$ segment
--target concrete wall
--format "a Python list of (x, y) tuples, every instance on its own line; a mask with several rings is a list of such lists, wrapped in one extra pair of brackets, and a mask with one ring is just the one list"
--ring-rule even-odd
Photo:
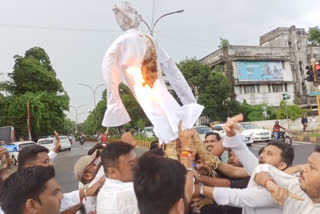
[[(308, 117), (308, 124), (307, 131), (318, 131), (320, 127), (320, 122), (318, 116), (314, 116), (312, 117)], [(264, 128), (268, 130), (272, 131), (273, 125), (274, 125), (276, 120), (266, 120), (264, 121), (256, 121), (252, 122), (252, 123), (261, 128)], [(303, 127), (301, 123), (301, 118), (300, 118), (293, 121), (291, 120), (289, 120), (289, 125), (290, 131), (302, 131), (303, 129)], [(279, 120), (281, 126), (287, 128), (287, 123), (286, 119), (282, 119), (284, 120)]]
[(242, 103), (245, 99), (246, 100), (248, 104), (253, 105), (265, 104), (273, 106), (279, 106), (280, 103), (282, 99), (282, 94), (285, 93), (290, 95), (291, 99), (288, 100), (288, 104), (293, 104), (294, 90), (293, 84), (287, 84), (288, 92), (269, 92), (269, 90), (268, 85), (261, 85), (259, 86), (260, 90), (260, 92), (252, 93), (246, 93), (248, 94), (242, 93), (241, 95), (240, 91), (239, 86), (235, 86), (236, 100)]

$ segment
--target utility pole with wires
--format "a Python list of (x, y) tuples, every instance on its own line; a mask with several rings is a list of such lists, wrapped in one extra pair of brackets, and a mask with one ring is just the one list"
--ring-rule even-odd
[(97, 86), (94, 88), (89, 85), (83, 83), (79, 83), (77, 84), (82, 85), (87, 87), (93, 92), (94, 104), (94, 109), (95, 119), (95, 123), (96, 127), (94, 128), (98, 128), (98, 123), (96, 111), (96, 100), (95, 95), (98, 88), (104, 85), (105, 84), (101, 84)]
[(81, 105), (77, 107), (71, 105), (69, 106), (75, 110), (75, 115), (76, 113), (75, 117), (76, 121), (75, 132), (76, 135), (78, 132), (78, 110), (82, 107), (87, 106), (85, 105)]
[(154, 18), (155, 4), (155, 0), (153, 2), (153, 7), (152, 16), (151, 27), (141, 16), (142, 21), (146, 26), (151, 36), (155, 35), (154, 34), (154, 31), (157, 24), (161, 19), (167, 16), (175, 14), (184, 12), (184, 10), (183, 9), (167, 13), (164, 14), (157, 18), (157, 19), (154, 23)]

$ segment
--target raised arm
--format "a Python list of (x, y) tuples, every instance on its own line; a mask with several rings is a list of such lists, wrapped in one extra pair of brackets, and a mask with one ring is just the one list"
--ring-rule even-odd
[(241, 167), (232, 166), (232, 165), (221, 162), (220, 162), (217, 168), (218, 171), (231, 178), (247, 178), (249, 176), (245, 169)]
[(240, 161), (249, 175), (251, 176), (254, 170), (258, 165), (258, 158), (251, 152), (243, 141), (244, 138), (242, 134), (238, 133), (239, 126), (238, 123), (243, 120), (243, 118), (242, 114), (235, 116), (228, 120), (226, 124), (225, 125), (226, 135), (223, 141), (223, 143), (224, 147), (231, 148), (232, 150)]

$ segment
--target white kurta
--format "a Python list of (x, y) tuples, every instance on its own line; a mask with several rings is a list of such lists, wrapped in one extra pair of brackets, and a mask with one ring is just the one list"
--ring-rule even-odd
[[(196, 100), (190, 88), (179, 69), (171, 58), (155, 43), (157, 57), (158, 77), (152, 88), (146, 86), (142, 86), (143, 79), (141, 73), (141, 66), (147, 49), (146, 38), (144, 34), (134, 29), (130, 29), (117, 39), (113, 43), (106, 53), (103, 62), (103, 75), (107, 89), (107, 109), (105, 113), (102, 125), (106, 127), (116, 127), (129, 122), (130, 118), (121, 100), (119, 93), (119, 84), (122, 82), (128, 86), (154, 127), (154, 131), (160, 142), (169, 142), (178, 138), (178, 124), (181, 119), (183, 121), (182, 128), (185, 129), (191, 128), (202, 113), (204, 107), (196, 103)], [(171, 85), (182, 102), (183, 106), (180, 106), (169, 92), (163, 79), (161, 72), (165, 74)]]

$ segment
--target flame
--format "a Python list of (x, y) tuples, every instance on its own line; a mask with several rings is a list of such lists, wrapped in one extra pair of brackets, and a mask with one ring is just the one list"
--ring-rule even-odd
[[(126, 72), (132, 76), (135, 81), (134, 88), (136, 96), (142, 98), (142, 97), (151, 99), (152, 101), (155, 100), (156, 95), (155, 97), (153, 90), (146, 84), (145, 85), (145, 81), (142, 75), (141, 69), (137, 67), (130, 67), (126, 69)], [(146, 104), (148, 102), (146, 101), (142, 101), (146, 99), (141, 99), (139, 100), (145, 103), (142, 104)]]

